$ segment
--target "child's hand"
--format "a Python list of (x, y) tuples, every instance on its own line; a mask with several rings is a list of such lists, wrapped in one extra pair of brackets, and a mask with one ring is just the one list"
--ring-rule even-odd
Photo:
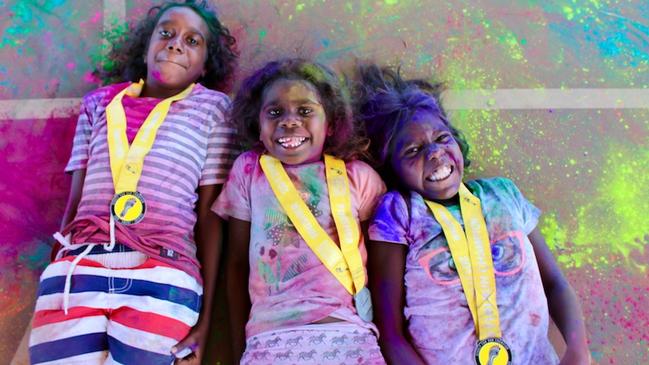
[(590, 353), (586, 350), (587, 351), (578, 351), (569, 347), (561, 360), (559, 365), (590, 365), (591, 363)]
[(199, 321), (191, 330), (187, 336), (173, 347), (171, 351), (177, 358), (174, 365), (200, 365), (202, 360), (203, 355), (208, 332), (208, 325), (202, 321)]

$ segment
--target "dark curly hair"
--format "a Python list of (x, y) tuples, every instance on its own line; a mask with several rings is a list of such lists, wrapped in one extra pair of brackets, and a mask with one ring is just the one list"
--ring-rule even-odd
[(382, 176), (388, 185), (395, 188), (398, 184), (394, 180), (395, 175), (389, 162), (394, 147), (393, 140), (399, 130), (410, 120), (417, 111), (427, 111), (437, 116), (448, 126), (464, 157), (464, 167), (471, 165), (468, 158), (469, 150), (469, 145), (462, 133), (451, 125), (445, 112), (439, 101), (440, 95), (444, 88), (444, 83), (434, 83), (421, 79), (414, 79), (406, 80), (402, 78), (399, 68), (381, 67), (371, 63), (361, 64), (357, 66), (353, 91), (354, 97), (354, 110), (356, 117), (363, 122), (367, 136), (371, 142), (369, 148), (371, 158), (370, 162)]
[(196, 81), (211, 89), (228, 91), (231, 86), (237, 62), (236, 40), (219, 20), (215, 11), (206, 0), (187, 0), (183, 2), (169, 1), (149, 9), (147, 16), (138, 23), (135, 27), (129, 26), (129, 30), (119, 39), (119, 43), (113, 45), (106, 62), (99, 66), (96, 73), (104, 83), (145, 80), (147, 73), (147, 67), (144, 61), (144, 55), (146, 54), (151, 36), (160, 18), (168, 9), (176, 7), (185, 7), (191, 9), (203, 19), (209, 30), (207, 46), (207, 58), (205, 66), (205, 74)]
[(308, 82), (316, 89), (324, 110), (330, 131), (334, 134), (326, 137), (323, 152), (348, 161), (357, 158), (365, 157), (369, 141), (359, 133), (358, 127), (352, 117), (349, 92), (344, 79), (337, 76), (332, 70), (321, 64), (301, 58), (288, 58), (269, 62), (243, 81), (232, 105), (231, 119), (238, 126), (241, 135), (247, 139), (247, 148), (264, 148), (259, 139), (260, 134), (259, 115), (261, 109), (264, 90), (277, 80), (299, 80)]

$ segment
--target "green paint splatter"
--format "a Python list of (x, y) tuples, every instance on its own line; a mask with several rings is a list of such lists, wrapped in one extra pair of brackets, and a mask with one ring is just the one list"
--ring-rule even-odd
[(631, 265), (643, 272), (647, 270), (647, 263), (635, 259), (634, 250), (642, 255), (649, 244), (649, 194), (647, 188), (649, 184), (649, 149), (619, 144), (611, 144), (608, 148), (608, 157), (605, 162), (600, 179), (596, 183), (597, 189), (591, 201), (576, 209), (577, 226), (571, 231), (551, 215), (545, 218), (542, 225), (542, 231), (551, 247), (559, 247), (564, 241), (572, 244), (573, 248), (563, 256), (559, 257), (559, 261), (569, 267), (579, 267), (589, 265), (596, 268), (602, 264), (606, 265), (611, 255), (623, 257), (627, 264)]
[(574, 12), (572, 8), (568, 6), (563, 6), (562, 11), (567, 20), (572, 20), (574, 17)]
[(260, 29), (258, 35), (258, 43), (262, 43), (265, 38), (267, 35), (267, 30), (265, 29)]

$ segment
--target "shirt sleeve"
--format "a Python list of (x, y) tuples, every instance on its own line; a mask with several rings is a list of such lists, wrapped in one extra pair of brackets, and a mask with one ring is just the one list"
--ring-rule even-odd
[(379, 202), (372, 220), (370, 224), (368, 233), (370, 240), (402, 244), (407, 245), (408, 223), (409, 216), (406, 202), (400, 193), (392, 191), (384, 195)]
[(255, 161), (251, 153), (244, 153), (235, 160), (226, 182), (220, 194), (212, 206), (212, 211), (224, 219), (231, 217), (246, 221), (251, 221), (251, 203), (250, 198), (251, 176), (251, 171), (254, 167)]
[(537, 225), (541, 212), (539, 209), (526, 199), (515, 184), (511, 180), (503, 178), (504, 185), (511, 197), (514, 211), (518, 213), (520, 218), (525, 236), (531, 233)]
[(87, 95), (83, 98), (74, 136), (72, 149), (70, 158), (64, 170), (66, 172), (71, 172), (73, 171), (87, 168), (89, 157), (90, 143), (92, 132), (93, 113), (96, 108), (96, 98), (91, 95)]
[(234, 160), (240, 151), (237, 143), (238, 139), (236, 128), (233, 124), (228, 121), (228, 116), (230, 105), (230, 100), (226, 95), (220, 94), (221, 98), (218, 98), (212, 109), (213, 111), (210, 116), (206, 160), (201, 173), (201, 177), (199, 181), (200, 186), (207, 185), (222, 184), (226, 181)]
[(385, 185), (378, 173), (368, 165), (361, 161), (355, 161), (349, 165), (352, 171), (348, 171), (350, 178), (350, 189), (354, 192), (354, 196), (357, 198), (358, 210), (358, 216), (361, 223), (371, 218), (378, 203), (380, 198), (386, 191)]

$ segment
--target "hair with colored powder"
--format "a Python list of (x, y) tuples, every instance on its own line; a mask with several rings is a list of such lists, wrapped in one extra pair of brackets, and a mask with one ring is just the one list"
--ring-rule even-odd
[(300, 58), (289, 58), (273, 61), (268, 63), (244, 80), (233, 102), (231, 117), (234, 122), (239, 127), (241, 135), (247, 139), (248, 147), (263, 148), (259, 139), (260, 134), (259, 115), (262, 105), (263, 92), (274, 82), (278, 80), (295, 80), (308, 82), (314, 87), (323, 106), (329, 129), (332, 134), (327, 136), (322, 152), (335, 156), (344, 160), (348, 160), (365, 157), (369, 141), (360, 134), (358, 128), (352, 117), (349, 92), (343, 79), (338, 77), (333, 71), (321, 64)]
[(205, 74), (196, 81), (209, 88), (228, 91), (231, 87), (237, 62), (236, 40), (225, 26), (218, 19), (216, 12), (206, 0), (187, 0), (183, 2), (169, 1), (149, 9), (147, 16), (124, 34), (119, 43), (113, 45), (107, 59), (95, 72), (105, 84), (126, 81), (136, 81), (147, 78), (147, 67), (144, 61), (152, 34), (161, 16), (168, 10), (175, 7), (185, 7), (191, 9), (203, 19), (209, 30), (207, 45), (207, 58), (205, 66)]
[(463, 135), (451, 125), (445, 112), (439, 101), (440, 95), (444, 88), (444, 84), (440, 82), (431, 82), (421, 79), (403, 79), (399, 68), (381, 67), (374, 64), (359, 64), (356, 70), (356, 78), (354, 88), (354, 110), (357, 118), (363, 122), (367, 136), (371, 142), (369, 148), (371, 158), (370, 162), (391, 187), (397, 187), (397, 182), (392, 180), (395, 175), (389, 162), (393, 147), (393, 140), (397, 133), (413, 116), (417, 111), (426, 111), (440, 118), (443, 123), (448, 126), (464, 157), (464, 167), (469, 166), (470, 162), (468, 158), (469, 145)]

